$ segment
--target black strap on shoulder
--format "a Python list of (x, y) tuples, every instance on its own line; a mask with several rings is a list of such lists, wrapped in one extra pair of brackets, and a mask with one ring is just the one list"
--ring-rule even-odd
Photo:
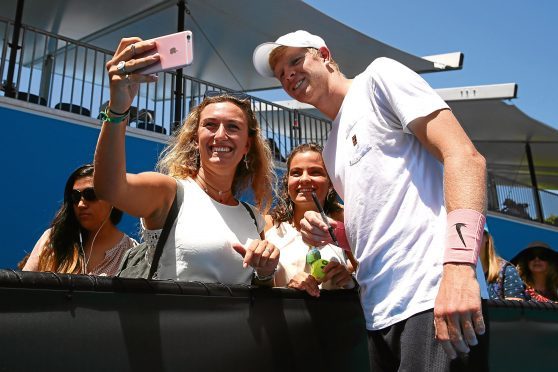
[(150, 266), (149, 272), (148, 279), (152, 279), (157, 269), (160, 258), (162, 254), (163, 248), (166, 242), (171, 229), (177, 217), (180, 206), (183, 200), (183, 187), (181, 183), (177, 180), (177, 188), (175, 197), (172, 205), (169, 211), (163, 228), (160, 236), (157, 243), (152, 262)]
[(258, 230), (258, 228), (256, 218), (252, 209), (248, 204), (249, 203), (243, 202), (245, 201), (240, 201), (242, 204), (246, 209), (250, 215), (253, 220), (256, 227), (257, 232)]

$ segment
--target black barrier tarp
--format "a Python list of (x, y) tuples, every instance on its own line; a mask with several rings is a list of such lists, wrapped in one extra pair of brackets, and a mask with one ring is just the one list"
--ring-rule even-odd
[(318, 300), (299, 292), (285, 289), (264, 289), (214, 284), (184, 283), (41, 273), (24, 273), (13, 271), (0, 271), (0, 370), (12, 371), (50, 370), (187, 371), (329, 371), (364, 371), (368, 370), (367, 343), (362, 312), (356, 291), (325, 291)]
[[(356, 290), (323, 291), (319, 299), (312, 298), (301, 292), (287, 289), (261, 289), (244, 286), (131, 279), (0, 270), (0, 371), (46, 371), (50, 370), (111, 371), (314, 371), (368, 371), (367, 343), (364, 319)], [(558, 304), (509, 301), (489, 301), (490, 341), (490, 371), (558, 370), (555, 356), (558, 349)]]

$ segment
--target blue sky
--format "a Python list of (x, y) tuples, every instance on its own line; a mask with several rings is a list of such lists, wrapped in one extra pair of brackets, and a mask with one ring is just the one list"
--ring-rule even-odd
[(558, 129), (558, 0), (488, 0), (450, 1), (444, 2), (429, 0), (391, 0), (387, 1), (367, 0), (306, 0), (305, 2), (326, 14), (371, 37), (418, 56), (460, 51), (465, 55), (463, 70), (421, 75), (435, 88), (505, 83), (519, 83), (518, 98), (511, 101), (529, 116)]

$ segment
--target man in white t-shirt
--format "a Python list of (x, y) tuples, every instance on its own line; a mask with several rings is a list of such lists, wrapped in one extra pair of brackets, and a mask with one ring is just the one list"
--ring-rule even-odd
[[(367, 325), (372, 370), (452, 370), (456, 369), (482, 370), (488, 368), (484, 322), (481, 307), (481, 289), (477, 280), (476, 267), (485, 219), (486, 191), (486, 161), (477, 151), (446, 104), (420, 76), (394, 60), (382, 58), (373, 61), (365, 71), (353, 79), (347, 79), (340, 71), (323, 39), (302, 30), (281, 36), (276, 42), (260, 44), (254, 52), (253, 63), (260, 75), (278, 78), (287, 93), (296, 100), (313, 105), (334, 122), (322, 155), (335, 188), (345, 203), (345, 230), (352, 249), (359, 262), (357, 278), (361, 287), (361, 299)], [(322, 245), (331, 241), (325, 224), (316, 212), (307, 212), (301, 223), (304, 240), (313, 245)]]

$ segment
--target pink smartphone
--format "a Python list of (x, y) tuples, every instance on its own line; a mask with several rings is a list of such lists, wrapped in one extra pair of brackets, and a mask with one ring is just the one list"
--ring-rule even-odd
[(140, 57), (143, 57), (159, 53), (160, 57), (159, 61), (142, 69), (137, 70), (136, 72), (142, 74), (150, 74), (177, 69), (190, 65), (193, 61), (193, 40), (191, 31), (185, 31), (150, 39), (156, 41), (156, 48), (155, 48)]

